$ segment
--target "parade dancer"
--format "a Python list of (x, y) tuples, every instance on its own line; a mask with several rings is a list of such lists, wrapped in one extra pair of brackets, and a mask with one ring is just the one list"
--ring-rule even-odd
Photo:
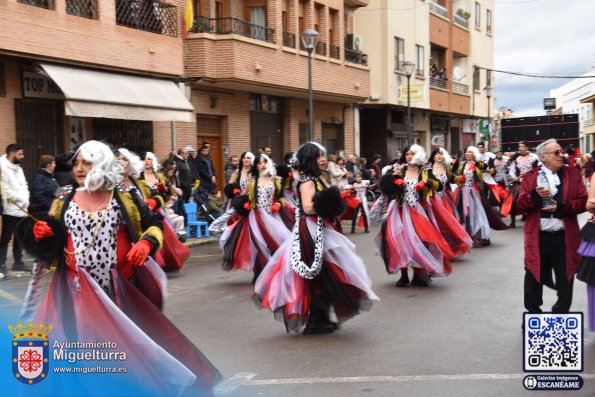
[[(354, 182), (350, 185), (344, 187), (345, 190), (353, 190), (357, 204), (353, 210), (351, 233), (354, 234), (356, 225), (357, 223), (359, 227), (364, 227), (365, 233), (369, 233), (368, 221), (369, 211), (369, 204), (366, 195), (368, 184), (363, 182), (361, 173), (357, 173), (354, 177)], [(358, 216), (361, 212), (361, 217), (358, 223)]]
[[(106, 386), (128, 388), (134, 386), (135, 393), (146, 395), (179, 395), (186, 392), (195, 395), (210, 395), (214, 386), (220, 378), (220, 374), (202, 354), (160, 311), (163, 299), (163, 273), (150, 257), (162, 245), (162, 216), (149, 210), (135, 194), (119, 185), (121, 169), (109, 146), (97, 141), (89, 141), (82, 145), (74, 156), (73, 167), (77, 185), (60, 189), (48, 216), (43, 220), (29, 219), (20, 226), (19, 236), (28, 251), (45, 262), (57, 260), (58, 266), (43, 302), (34, 320), (53, 324), (52, 336), (58, 340), (86, 342), (113, 341), (127, 356), (127, 375), (101, 379), (101, 384), (88, 377), (84, 383), (74, 384), (75, 380), (68, 380), (68, 387), (77, 388), (82, 395), (100, 390)], [(34, 297), (39, 295), (34, 291), (29, 291), (27, 296)], [(55, 377), (49, 382), (59, 382), (64, 378)], [(39, 272), (42, 266), (36, 266)]]
[(381, 178), (381, 189), (390, 199), (387, 216), (376, 239), (379, 252), (383, 259), (387, 272), (392, 275), (401, 269), (401, 277), (396, 283), (397, 288), (409, 285), (408, 266), (414, 267), (413, 285), (427, 286), (431, 276), (447, 276), (451, 270), (450, 261), (454, 255), (450, 247), (440, 232), (429, 220), (421, 204), (432, 192), (443, 189), (442, 184), (431, 175), (431, 169), (424, 166), (426, 159), (426, 153), (420, 145), (412, 145), (404, 149), (400, 163), (405, 164), (398, 172), (393, 173), (389, 172)]
[(140, 158), (124, 148), (119, 148), (116, 153), (118, 161), (122, 169), (122, 181), (118, 188), (125, 190), (129, 190), (147, 205), (150, 211), (158, 211), (163, 218), (163, 247), (152, 256), (165, 272), (179, 272), (190, 254), (190, 248), (180, 242), (176, 228), (165, 209), (165, 203), (171, 198), (172, 188), (164, 175), (155, 171), (159, 165), (153, 153), (147, 151), (144, 155), (144, 163)]
[(440, 182), (443, 188), (434, 192), (425, 203), (429, 217), (432, 222), (440, 231), (452, 249), (455, 257), (459, 257), (469, 252), (473, 242), (469, 235), (458, 221), (456, 208), (454, 204), (452, 192), (450, 185), (454, 182), (454, 175), (452, 169), (450, 156), (446, 150), (442, 148), (438, 148), (431, 152), (429, 161), (431, 168), (431, 175)]
[(530, 152), (528, 147), (524, 141), (520, 141), (518, 145), (518, 152), (511, 158), (509, 168), (509, 175), (513, 181), (510, 189), (510, 195), (503, 206), (502, 213), (506, 218), (510, 213), (511, 220), (510, 227), (513, 228), (516, 226), (516, 216), (519, 215), (517, 208), (517, 202), (520, 191), (521, 182), (525, 174), (538, 166), (538, 159), (536, 155)]
[(209, 232), (213, 234), (220, 234), (224, 232), (226, 228), (238, 220), (239, 218), (233, 205), (234, 199), (238, 196), (247, 194), (248, 184), (252, 176), (252, 168), (254, 161), (254, 156), (251, 152), (247, 151), (242, 153), (240, 159), (240, 168), (234, 172), (230, 178), (229, 182), (224, 189), (226, 200), (224, 205), (225, 213), (212, 222), (209, 227)]
[(473, 247), (483, 247), (491, 244), (490, 237), (490, 228), (497, 230), (503, 230), (507, 228), (500, 219), (499, 214), (495, 213), (488, 202), (479, 189), (479, 184), (483, 179), (483, 172), (486, 168), (486, 164), (479, 160), (481, 157), (479, 150), (475, 147), (469, 145), (464, 154), (464, 158), (459, 164), (457, 175), (455, 180), (458, 185), (455, 195), (455, 201), (457, 210), (459, 214), (459, 221), (465, 228), (473, 240)]
[[(284, 243), (271, 259), (257, 280), (255, 287), (255, 298), (261, 307), (268, 309), (275, 313), (275, 317), (284, 321), (287, 332), (304, 330), (304, 334), (330, 333), (338, 329), (338, 325), (357, 314), (369, 310), (374, 300), (378, 299), (371, 287), (364, 263), (355, 251), (354, 245), (344, 236), (335, 230), (334, 225), (327, 220), (338, 216), (344, 208), (337, 187), (324, 188), (319, 178), (326, 166), (326, 158), (325, 149), (316, 143), (310, 142), (303, 145), (298, 149), (296, 157), (297, 165), (300, 175), (296, 190), (298, 195), (296, 221), (291, 237)], [(337, 323), (330, 319), (331, 310), (335, 314)]]
[[(592, 215), (585, 225), (581, 230), (581, 236), (582, 242), (579, 247), (578, 252), (583, 258), (579, 269), (577, 273), (577, 279), (586, 283), (587, 287), (588, 327), (591, 332), (595, 332), (595, 215)], [(586, 208), (591, 214), (595, 214), (595, 184), (592, 176), (589, 188), (589, 193)]]
[(266, 155), (260, 154), (255, 157), (252, 172), (253, 178), (248, 184), (248, 195), (239, 196), (234, 203), (238, 219), (221, 234), (220, 244), (223, 254), (223, 269), (227, 271), (236, 270), (252, 271), (254, 275), (253, 282), (254, 282), (272, 255), (289, 236), (290, 232), (278, 217), (273, 215), (280, 211), (283, 201), (280, 197), (281, 178), (274, 178), (273, 161)]

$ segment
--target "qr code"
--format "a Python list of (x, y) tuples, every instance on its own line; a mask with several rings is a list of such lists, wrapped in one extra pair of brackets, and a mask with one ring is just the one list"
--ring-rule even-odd
[(567, 371), (578, 372), (583, 371), (583, 321), (582, 313), (570, 313), (566, 314), (546, 313), (533, 314), (524, 313), (524, 371)]

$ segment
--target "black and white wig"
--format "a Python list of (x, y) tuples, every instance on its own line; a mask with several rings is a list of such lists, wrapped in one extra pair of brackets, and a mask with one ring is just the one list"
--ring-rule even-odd
[(326, 148), (315, 142), (307, 142), (298, 148), (296, 155), (295, 168), (304, 175), (313, 177), (317, 177), (323, 172), (319, 168), (317, 162), (318, 158), (321, 154), (326, 155)]
[(90, 140), (81, 145), (73, 157), (73, 164), (80, 153), (84, 160), (92, 163), (92, 169), (87, 175), (83, 184), (77, 189), (82, 190), (95, 191), (100, 189), (113, 190), (117, 184), (121, 182), (122, 178), (121, 174), (122, 169), (110, 147), (104, 143), (94, 140)]

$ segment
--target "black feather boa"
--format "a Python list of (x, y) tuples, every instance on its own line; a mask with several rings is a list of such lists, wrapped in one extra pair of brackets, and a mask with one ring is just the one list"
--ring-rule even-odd
[(335, 186), (332, 186), (316, 193), (313, 198), (314, 209), (319, 216), (325, 219), (329, 219), (337, 217), (343, 214), (346, 209), (346, 203), (341, 197), (339, 189)]
[(224, 193), (226, 197), (231, 199), (238, 195), (239, 193), (234, 193), (234, 189), (238, 192), (240, 192), (241, 188), (239, 184), (237, 183), (228, 183), (224, 188)]
[(397, 176), (390, 173), (383, 175), (380, 179), (379, 184), (379, 188), (382, 193), (389, 196), (393, 196), (399, 193), (402, 188), (400, 188), (394, 184), (394, 180), (397, 179)]
[(47, 215), (41, 215), (37, 217), (38, 220), (47, 222), (53, 231), (54, 236), (36, 240), (33, 233), (33, 229), (35, 221), (29, 217), (23, 218), (17, 225), (15, 231), (15, 238), (17, 238), (26, 252), (32, 256), (46, 262), (51, 262), (61, 256), (66, 245), (67, 235), (66, 230), (62, 224), (54, 218)]
[(235, 210), (239, 215), (244, 217), (248, 215), (250, 211), (243, 206), (247, 203), (250, 203), (248, 195), (237, 195), (233, 200), (233, 206)]

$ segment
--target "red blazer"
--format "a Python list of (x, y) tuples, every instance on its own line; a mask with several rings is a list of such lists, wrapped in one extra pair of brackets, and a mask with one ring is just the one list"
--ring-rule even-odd
[[(577, 219), (577, 215), (586, 211), (585, 207), (588, 195), (580, 171), (575, 167), (564, 166), (559, 172), (563, 172), (562, 211), (562, 218), (564, 225), (565, 232), (567, 277), (570, 281), (577, 271), (580, 265), (581, 257), (577, 252), (580, 242), (580, 232)], [(524, 228), (524, 249), (525, 253), (524, 264), (539, 283), (541, 265), (539, 247), (541, 204), (534, 201), (531, 195), (537, 184), (537, 176), (540, 166), (528, 172), (523, 178), (517, 203), (517, 208), (521, 211), (527, 213), (527, 219)]]

